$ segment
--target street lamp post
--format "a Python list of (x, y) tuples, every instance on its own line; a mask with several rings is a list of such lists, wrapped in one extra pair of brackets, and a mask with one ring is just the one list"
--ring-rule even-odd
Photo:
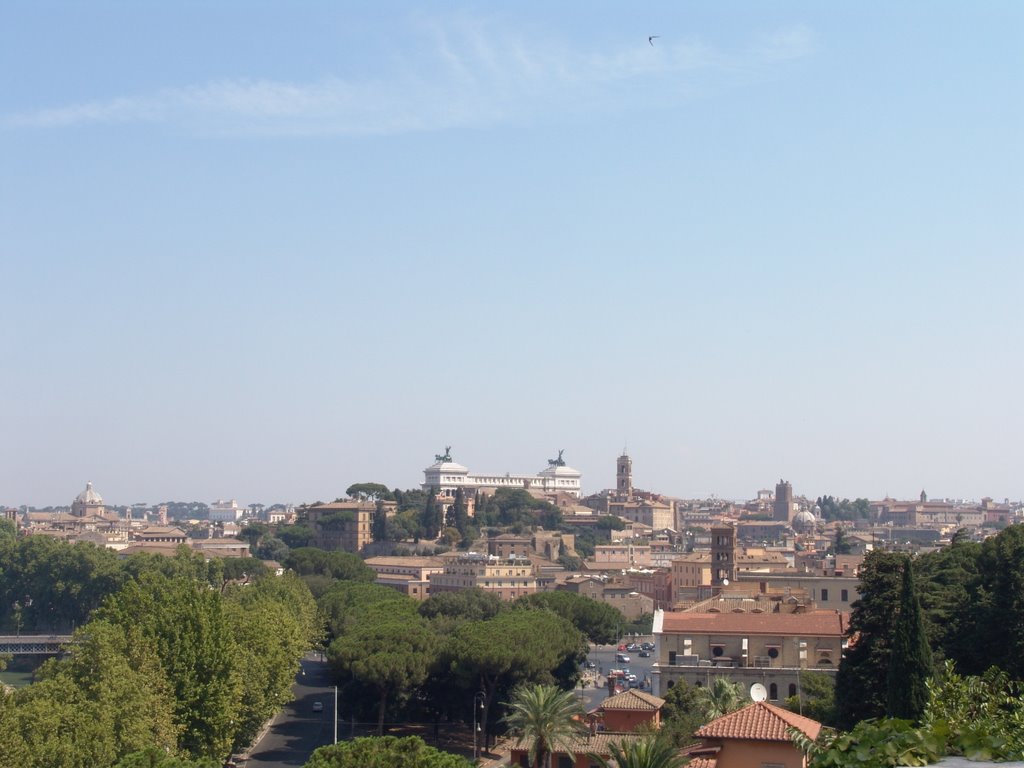
[(338, 729), (338, 688), (336, 684), (334, 687), (334, 697), (333, 718), (334, 722), (333, 725), (333, 743), (337, 745), (338, 737), (337, 733)]
[(484, 711), (486, 696), (484, 692), (480, 691), (474, 694), (473, 703), (473, 735), (474, 763), (478, 760), (479, 753), (478, 748), (478, 735), (480, 728), (477, 717), (478, 708), (481, 713)]

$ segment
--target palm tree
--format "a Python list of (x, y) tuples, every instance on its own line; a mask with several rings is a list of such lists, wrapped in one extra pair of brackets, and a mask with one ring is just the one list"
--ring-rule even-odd
[(631, 741), (613, 742), (609, 744), (609, 758), (594, 755), (590, 756), (603, 768), (609, 768), (614, 765), (618, 768), (681, 768), (688, 761), (672, 743), (670, 739), (662, 737), (657, 734), (652, 734), (638, 740)]
[(700, 688), (697, 694), (698, 703), (708, 721), (712, 720), (739, 709), (743, 704), (745, 693), (741, 684), (732, 682), (728, 677), (716, 677), (710, 687)]
[(533, 768), (545, 768), (550, 765), (551, 752), (558, 749), (571, 753), (575, 739), (587, 730), (577, 718), (583, 714), (582, 706), (572, 691), (564, 691), (553, 685), (520, 686), (513, 693), (512, 700), (508, 702), (509, 712), (504, 719), (509, 728), (519, 733), (524, 740), (531, 741), (529, 754)]

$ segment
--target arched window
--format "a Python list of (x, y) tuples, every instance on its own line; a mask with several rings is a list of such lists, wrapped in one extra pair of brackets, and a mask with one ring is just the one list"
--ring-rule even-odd
[(675, 681), (670, 679), (667, 683), (667, 687), (670, 689), (674, 687), (675, 685)]
[(796, 684), (791, 683), (790, 685), (789, 683), (788, 694), (791, 698), (792, 697), (797, 695), (797, 688)]
[(769, 687), (769, 699), (773, 701), (778, 700), (778, 688), (776, 683), (771, 683)]

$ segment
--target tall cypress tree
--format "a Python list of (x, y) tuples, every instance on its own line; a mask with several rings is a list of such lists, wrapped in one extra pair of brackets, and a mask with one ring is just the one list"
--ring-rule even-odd
[(891, 657), (887, 678), (888, 687), (887, 716), (917, 721), (919, 719), (928, 701), (927, 681), (933, 673), (932, 656), (926, 635), (922, 611), (913, 580), (912, 560), (908, 554), (903, 564), (898, 613), (896, 617)]
[(421, 522), (422, 534), (425, 539), (434, 540), (438, 538), (442, 526), (444, 522), (444, 514), (440, 504), (436, 500), (436, 490), (431, 488), (421, 515)]
[(462, 537), (465, 538), (467, 532), (469, 520), (463, 489), (461, 487), (456, 489), (453, 505), (450, 510), (452, 519), (451, 526), (457, 528)]
[(387, 534), (387, 517), (383, 500), (378, 499), (376, 503), (372, 519), (371, 533), (373, 541), (378, 542), (386, 540)]
[(849, 629), (852, 642), (840, 661), (836, 681), (836, 701), (838, 726), (849, 730), (861, 720), (885, 716), (887, 701), (887, 677), (892, 649), (895, 614), (898, 605), (903, 557), (898, 554), (877, 550), (868, 554), (860, 570), (860, 599), (853, 603)]

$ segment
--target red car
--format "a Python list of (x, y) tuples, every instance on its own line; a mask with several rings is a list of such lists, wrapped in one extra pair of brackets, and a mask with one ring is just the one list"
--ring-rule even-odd
[(617, 646), (617, 651), (624, 651), (626, 650), (626, 646), (625, 644), (621, 644)]

